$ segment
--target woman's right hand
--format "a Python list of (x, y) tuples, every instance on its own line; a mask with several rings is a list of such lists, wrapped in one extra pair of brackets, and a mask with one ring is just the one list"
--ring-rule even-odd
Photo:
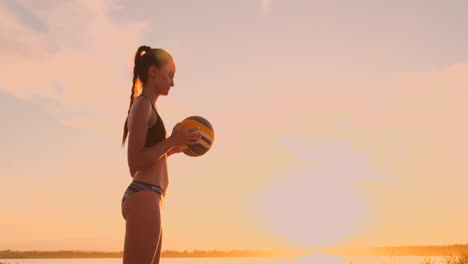
[(172, 133), (170, 137), (173, 138), (174, 144), (176, 146), (182, 146), (190, 144), (194, 144), (198, 143), (201, 138), (201, 131), (200, 127), (186, 128), (181, 128), (182, 122), (178, 122), (174, 127), (172, 131)]

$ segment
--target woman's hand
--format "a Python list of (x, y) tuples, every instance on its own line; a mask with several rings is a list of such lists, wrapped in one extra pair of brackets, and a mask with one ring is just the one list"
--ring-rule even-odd
[(173, 142), (174, 147), (178, 147), (185, 146), (189, 144), (196, 144), (200, 142), (201, 138), (201, 132), (200, 127), (186, 128), (181, 128), (182, 122), (178, 122), (174, 127), (172, 133), (170, 137)]
[(168, 156), (178, 153), (183, 152), (187, 147), (185, 144), (184, 146), (180, 146), (174, 147), (169, 151), (167, 152), (167, 156)]

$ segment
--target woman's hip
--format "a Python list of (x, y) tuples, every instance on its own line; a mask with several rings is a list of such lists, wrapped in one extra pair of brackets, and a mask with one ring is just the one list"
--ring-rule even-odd
[[(162, 205), (162, 201), (165, 196), (165, 191), (161, 187), (141, 182), (136, 181), (132, 181), (127, 188), (124, 193), (121, 202), (122, 214), (125, 220), (129, 206), (134, 207), (138, 207), (138, 210), (153, 210), (155, 209), (160, 210)], [(136, 199), (139, 201), (132, 202)]]

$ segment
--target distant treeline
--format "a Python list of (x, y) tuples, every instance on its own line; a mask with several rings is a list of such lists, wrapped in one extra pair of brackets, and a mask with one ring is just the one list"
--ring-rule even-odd
[[(190, 258), (203, 257), (207, 258), (212, 257), (294, 257), (305, 256), (319, 252), (337, 256), (459, 256), (468, 253), (468, 244), (461, 245), (438, 246), (409, 246), (387, 247), (347, 248), (325, 248), (303, 249), (285, 249), (263, 250), (211, 250), (207, 251), (199, 250), (188, 251), (164, 250), (161, 254), (161, 258)], [(54, 251), (22, 251), (2, 250), (0, 253), (0, 259), (42, 258), (120, 258), (124, 255), (122, 251), (115, 252), (95, 251), (74, 251), (70, 250)]]
[(468, 253), (468, 244), (454, 244), (456, 245), (440, 246), (406, 246), (384, 247), (353, 248), (333, 248), (321, 249), (317, 251), (328, 253), (339, 256), (459, 256), (464, 255)]

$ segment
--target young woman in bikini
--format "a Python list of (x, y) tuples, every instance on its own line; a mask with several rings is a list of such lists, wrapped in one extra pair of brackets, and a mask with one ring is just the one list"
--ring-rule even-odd
[[(122, 143), (123, 148), (128, 133), (128, 162), (130, 174), (133, 179), (125, 191), (121, 203), (122, 215), (126, 222), (126, 227), (123, 256), (123, 264), (159, 264), (162, 240), (161, 213), (162, 204), (165, 197), (169, 181), (167, 166), (167, 156), (182, 152), (188, 144), (198, 143), (201, 137), (199, 128), (182, 129), (180, 122), (175, 125), (171, 135), (167, 137), (163, 121), (156, 110), (155, 104), (159, 95), (168, 95), (170, 89), (174, 86), (175, 64), (171, 55), (163, 49), (153, 49), (148, 46), (140, 46), (135, 55), (135, 62), (133, 74), (133, 82), (127, 119), (124, 126), (124, 132)], [(137, 84), (141, 84), (142, 88), (141, 94), (135, 98), (137, 90)]]

